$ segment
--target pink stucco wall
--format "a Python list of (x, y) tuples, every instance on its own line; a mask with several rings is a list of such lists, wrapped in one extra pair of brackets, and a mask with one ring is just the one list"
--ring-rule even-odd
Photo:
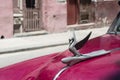
[(5, 38), (9, 38), (13, 36), (13, 6), (12, 8), (13, 4), (12, 6), (12, 0), (0, 0), (1, 4), (0, 5), (0, 38), (2, 34)]
[(120, 8), (118, 4), (118, 1), (106, 1), (102, 2), (98, 2), (96, 8), (96, 19), (99, 21), (103, 21), (101, 20), (106, 18), (108, 23), (111, 23), (116, 16), (117, 14), (120, 10)]
[(50, 32), (61, 32), (66, 30), (67, 22), (67, 8), (66, 3), (61, 3), (56, 1), (58, 0), (42, 0), (42, 9), (43, 23), (43, 27)]

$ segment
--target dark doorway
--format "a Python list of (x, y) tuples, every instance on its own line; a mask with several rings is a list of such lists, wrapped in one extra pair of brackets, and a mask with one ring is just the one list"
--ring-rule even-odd
[(23, 13), (23, 32), (27, 32), (38, 31), (42, 30), (41, 26), (42, 28), (42, 13), (41, 4), (42, 4), (41, 0), (25, 0), (24, 3), (23, 7), (24, 5)]
[(77, 19), (78, 16), (78, 9), (77, 2), (78, 4), (77, 0), (67, 0), (67, 24), (70, 25), (78, 23), (77, 22), (78, 17)]

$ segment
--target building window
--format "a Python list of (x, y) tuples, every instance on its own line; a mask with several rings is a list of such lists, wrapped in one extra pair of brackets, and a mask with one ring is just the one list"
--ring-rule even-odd
[(91, 0), (80, 0), (80, 3), (83, 5), (87, 5), (91, 4)]
[(89, 15), (88, 12), (81, 12), (81, 16), (80, 14), (81, 19), (80, 23), (88, 23), (89, 19)]
[(26, 8), (35, 8), (35, 0), (26, 0)]
[(80, 0), (79, 8), (80, 10), (79, 9), (80, 13), (80, 16), (79, 23), (86, 23), (90, 22), (90, 16), (92, 16), (92, 14), (93, 14), (91, 5), (92, 1), (90, 0)]

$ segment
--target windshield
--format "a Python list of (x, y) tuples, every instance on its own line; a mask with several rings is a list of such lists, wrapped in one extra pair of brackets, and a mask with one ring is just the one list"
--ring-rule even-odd
[(111, 26), (110, 25), (110, 30), (109, 28), (108, 33), (116, 33), (120, 34), (120, 11), (114, 20)]

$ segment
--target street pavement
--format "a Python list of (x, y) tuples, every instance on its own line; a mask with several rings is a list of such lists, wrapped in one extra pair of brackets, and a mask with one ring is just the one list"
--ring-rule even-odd
[[(71, 35), (72, 32), (68, 31), (69, 32), (57, 33), (52, 34), (38, 35), (34, 36), (22, 37), (7, 39), (0, 40), (0, 45), (1, 43), (0, 50), (0, 67), (4, 67), (19, 62), (30, 59), (45, 55), (49, 54), (63, 51), (67, 49), (68, 47), (68, 42), (69, 42), (68, 40)], [(76, 30), (75, 33), (77, 38), (77, 42), (78, 41), (84, 38), (88, 34), (92, 31), (92, 33), (91, 38), (92, 38), (102, 35), (106, 33), (109, 27), (105, 26), (107, 27), (98, 28), (83, 30)]]

